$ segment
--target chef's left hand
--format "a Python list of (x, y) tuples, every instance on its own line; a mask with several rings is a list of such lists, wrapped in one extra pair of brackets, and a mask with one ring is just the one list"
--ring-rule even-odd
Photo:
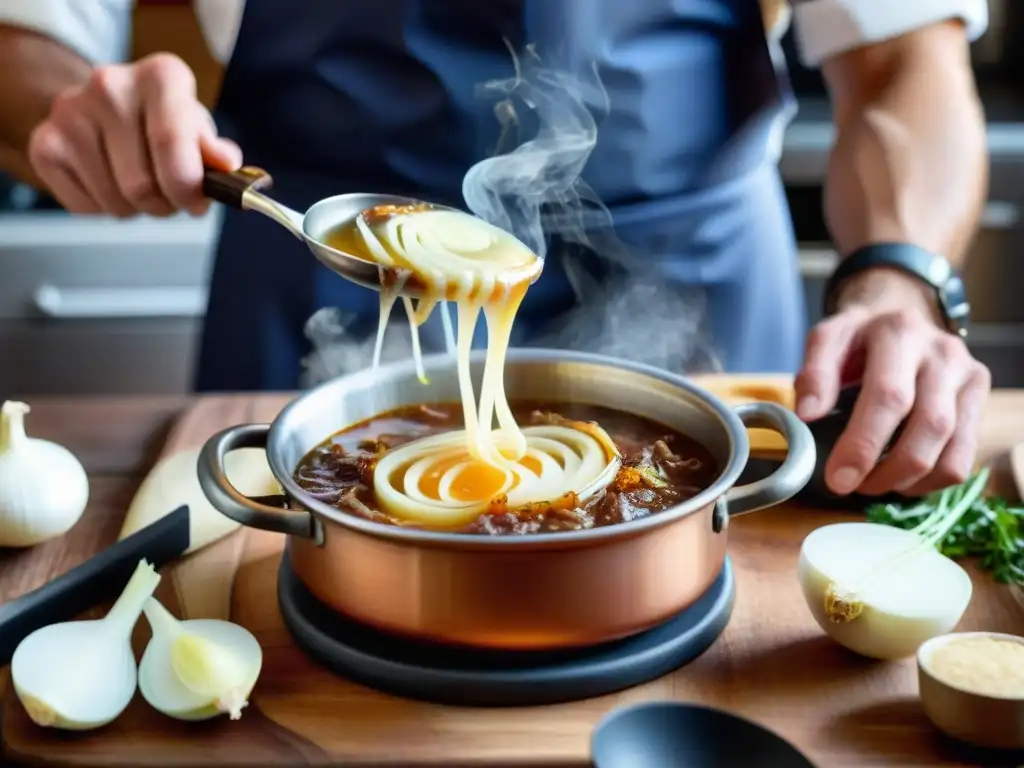
[[(844, 285), (837, 313), (818, 324), (808, 336), (804, 365), (796, 381), (797, 414), (807, 422), (823, 417), (834, 407), (841, 387), (860, 379), (861, 390), (848, 425), (826, 462), (826, 481), (832, 492), (877, 495), (893, 491), (915, 496), (964, 481), (972, 471), (978, 443), (982, 407), (992, 385), (988, 368), (973, 358), (962, 339), (948, 332), (940, 323), (933, 292), (910, 277), (890, 270), (864, 272)], [(879, 458), (902, 420), (908, 419), (904, 432), (884, 459)]]

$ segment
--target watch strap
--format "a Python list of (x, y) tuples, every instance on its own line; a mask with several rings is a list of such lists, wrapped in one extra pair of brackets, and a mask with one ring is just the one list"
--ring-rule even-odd
[(970, 311), (962, 280), (947, 260), (922, 248), (906, 243), (891, 242), (870, 244), (855, 251), (842, 260), (825, 285), (825, 316), (835, 313), (842, 285), (853, 276), (868, 269), (883, 268), (895, 269), (918, 279), (929, 286), (935, 291), (938, 308), (949, 331), (961, 336), (966, 335), (966, 324)]

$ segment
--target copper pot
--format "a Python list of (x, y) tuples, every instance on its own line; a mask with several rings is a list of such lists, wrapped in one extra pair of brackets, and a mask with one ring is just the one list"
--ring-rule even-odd
[[(333, 433), (382, 412), (412, 404), (458, 401), (455, 363), (444, 354), (426, 359), (429, 386), (419, 383), (411, 360), (339, 378), (299, 396), (271, 423), (230, 427), (208, 441), (199, 460), (199, 480), (210, 502), (224, 514), (246, 526), (288, 534), (285, 556), (304, 585), (326, 605), (358, 621), (393, 633), (452, 644), (507, 649), (549, 649), (590, 645), (638, 633), (687, 608), (711, 585), (724, 563), (728, 518), (787, 500), (803, 487), (815, 469), (815, 447), (808, 428), (788, 409), (773, 403), (747, 403), (733, 408), (684, 378), (649, 367), (597, 355), (551, 350), (510, 350), (504, 373), (509, 399), (583, 402), (618, 409), (656, 420), (703, 443), (723, 468), (715, 484), (687, 502), (643, 519), (591, 530), (507, 537), (421, 531), (375, 523), (341, 511), (306, 494), (291, 477), (302, 456)], [(224, 454), (241, 447), (263, 447), (293, 510), (246, 498), (229, 484), (224, 472)], [(743, 487), (733, 487), (749, 457), (747, 426), (777, 430), (788, 442), (788, 456), (772, 476)], [(472, 372), (478, 386), (484, 357), (475, 354)]]

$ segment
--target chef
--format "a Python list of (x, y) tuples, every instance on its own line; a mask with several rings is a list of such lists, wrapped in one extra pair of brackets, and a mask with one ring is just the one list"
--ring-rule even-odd
[[(984, 121), (970, 66), (968, 44), (987, 28), (986, 0), (798, 0), (791, 8), (775, 0), (372, 0), (194, 0), (210, 48), (227, 66), (214, 120), (197, 100), (195, 78), (183, 60), (166, 53), (127, 63), (133, 0), (0, 0), (0, 168), (41, 186), (73, 213), (123, 217), (205, 211), (200, 182), (204, 164), (232, 170), (244, 162), (272, 170), (278, 198), (299, 209), (339, 191), (378, 190), (458, 204), (464, 172), (494, 150), (500, 128), (493, 103), (477, 95), (478, 82), (513, 76), (512, 50), (530, 45), (578, 68), (595, 64), (608, 98), (584, 177), (611, 212), (617, 234), (640, 266), (666, 286), (705, 288), (713, 343), (730, 371), (795, 371), (800, 416), (811, 421), (829, 412), (844, 381), (860, 378), (863, 388), (848, 428), (827, 462), (827, 482), (838, 493), (920, 492), (962, 480), (972, 467), (990, 374), (968, 351), (961, 336), (967, 307), (957, 275), (985, 199), (987, 168)], [(257, 215), (227, 212), (213, 276), (198, 371), (198, 390), (290, 389), (299, 381), (306, 320), (321, 306), (343, 306), (372, 329), (377, 296), (328, 274), (287, 232)], [(776, 165), (780, 131), (794, 111), (776, 40), (792, 15), (804, 63), (821, 67), (830, 90), (837, 135), (829, 163), (825, 214), (841, 263), (828, 286), (827, 318), (807, 334), (794, 238)], [(555, 253), (522, 308), (523, 329), (537, 327), (574, 301), (571, 282)], [(882, 451), (903, 419), (908, 423), (893, 451)], [(660, 317), (657, 333), (672, 333)]]

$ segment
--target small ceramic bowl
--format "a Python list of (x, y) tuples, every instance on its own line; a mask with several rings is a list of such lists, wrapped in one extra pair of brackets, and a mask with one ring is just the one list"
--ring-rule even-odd
[(654, 701), (615, 709), (597, 724), (591, 739), (591, 758), (594, 768), (735, 768), (739, 766), (770, 766), (774, 768), (815, 768), (813, 764), (786, 740), (757, 724), (727, 712), (699, 705), (676, 701)]
[(992, 632), (965, 632), (945, 634), (931, 639), (921, 645), (917, 654), (920, 699), (926, 715), (938, 728), (958, 740), (982, 747), (1009, 750), (1024, 750), (1024, 696), (1011, 698), (981, 694), (955, 687), (934, 673), (931, 663), (935, 651), (953, 641), (971, 638), (990, 638), (1024, 644), (1024, 637)]

